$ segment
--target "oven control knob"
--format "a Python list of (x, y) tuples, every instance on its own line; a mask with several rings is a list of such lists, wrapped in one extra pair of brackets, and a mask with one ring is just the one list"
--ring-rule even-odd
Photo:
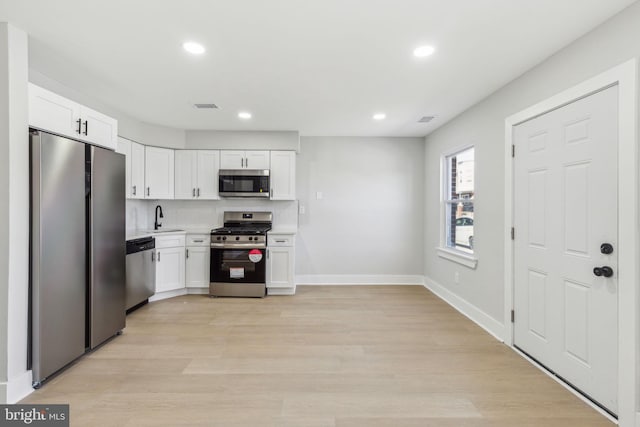
[(236, 237), (235, 239), (236, 241), (240, 240), (240, 237)]
[(218, 235), (217, 240), (221, 240), (221, 237), (219, 236)]
[(251, 241), (253, 240), (253, 237), (250, 237), (248, 238), (250, 242)]
[(226, 236), (222, 238), (222, 240), (226, 240), (228, 238)]

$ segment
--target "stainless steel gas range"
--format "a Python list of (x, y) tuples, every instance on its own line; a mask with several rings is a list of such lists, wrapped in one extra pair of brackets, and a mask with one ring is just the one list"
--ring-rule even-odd
[(224, 227), (211, 230), (210, 285), (210, 296), (215, 297), (223, 296), (238, 297), (264, 297), (266, 293), (266, 261), (267, 231), (271, 229), (272, 223), (272, 212), (224, 212)]

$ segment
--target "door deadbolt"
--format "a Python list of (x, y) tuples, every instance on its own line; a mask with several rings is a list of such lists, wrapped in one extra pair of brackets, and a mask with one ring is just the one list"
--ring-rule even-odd
[(613, 253), (614, 250), (612, 245), (608, 243), (603, 243), (600, 247), (600, 252), (603, 254), (608, 254), (606, 255)]

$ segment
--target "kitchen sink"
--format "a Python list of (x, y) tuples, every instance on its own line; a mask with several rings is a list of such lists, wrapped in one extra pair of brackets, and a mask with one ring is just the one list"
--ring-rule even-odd
[(178, 232), (183, 232), (186, 230), (180, 229), (162, 229), (156, 230), (150, 229), (152, 230), (146, 230), (147, 232), (152, 233), (161, 233)]

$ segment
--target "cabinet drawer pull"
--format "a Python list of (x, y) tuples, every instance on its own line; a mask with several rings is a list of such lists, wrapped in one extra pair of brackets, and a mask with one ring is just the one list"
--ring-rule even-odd
[(186, 255), (186, 258), (189, 258), (189, 249), (186, 249), (186, 253), (185, 251)]
[(133, 194), (135, 197), (136, 193), (137, 187), (135, 184), (133, 187)]
[(150, 187), (147, 187), (147, 196), (150, 196)]
[(203, 240), (201, 239), (199, 240), (193, 240), (193, 242), (198, 243), (203, 243)]
[(196, 195), (196, 191), (194, 187), (192, 190), (192, 197), (195, 197)]
[(201, 189), (197, 188), (197, 197), (200, 197), (200, 190)]
[(81, 127), (82, 121), (83, 120), (79, 119), (76, 121), (78, 125), (78, 127), (76, 131), (79, 134), (81, 134)]
[(85, 120), (85, 128), (84, 135), (88, 135), (88, 120)]
[(151, 254), (151, 259), (153, 263), (155, 260), (155, 252), (152, 251)]
[(160, 262), (160, 256), (161, 254), (159, 250), (157, 253), (157, 261)]

